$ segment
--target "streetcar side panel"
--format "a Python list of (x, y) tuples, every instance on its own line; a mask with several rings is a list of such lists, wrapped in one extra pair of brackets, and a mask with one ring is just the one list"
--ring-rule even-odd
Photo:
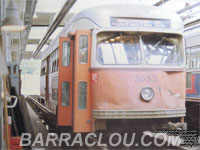
[(58, 102), (58, 72), (53, 73), (49, 74), (49, 100), (47, 100), (46, 105), (46, 106), (52, 113), (56, 115), (57, 106)]
[(45, 76), (41, 76), (40, 79), (40, 97), (44, 99), (45, 99)]
[(196, 99), (194, 98), (198, 99), (199, 98), (200, 100), (200, 73), (198, 72), (187, 72), (187, 82), (186, 97), (188, 98), (192, 98)]

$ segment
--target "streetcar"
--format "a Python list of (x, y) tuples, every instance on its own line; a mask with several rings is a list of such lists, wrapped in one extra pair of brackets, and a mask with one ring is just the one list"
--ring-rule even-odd
[(186, 119), (188, 124), (188, 127), (192, 129), (196, 129), (199, 130), (200, 126), (200, 41), (198, 40), (200, 35), (198, 31), (200, 31), (200, 28), (197, 26), (193, 27), (187, 27), (184, 34), (185, 34), (187, 61), (187, 69), (186, 88), (186, 101), (187, 115)]
[(186, 113), (185, 103), (186, 77), (185, 68), (186, 60), (184, 48), (183, 29), (183, 23), (180, 17), (175, 13), (152, 6), (122, 4), (118, 5), (111, 5), (99, 6), (86, 9), (75, 15), (42, 54), (41, 75), (41, 93), (39, 101), (44, 106), (56, 116), (58, 126), (67, 127), (71, 127), (74, 132), (89, 132), (109, 130), (119, 131), (123, 129), (137, 129), (140, 127), (152, 127), (154, 128), (161, 127), (165, 128), (169, 122), (176, 124), (185, 125), (184, 120)]

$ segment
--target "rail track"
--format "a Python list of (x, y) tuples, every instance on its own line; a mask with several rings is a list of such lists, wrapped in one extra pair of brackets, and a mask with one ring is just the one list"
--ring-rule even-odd
[[(112, 142), (115, 146), (112, 145), (109, 138), (111, 137), (113, 133), (109, 133), (108, 131), (104, 133), (96, 132), (97, 137), (89, 137), (88, 140), (89, 143), (97, 143), (89, 147), (85, 142), (84, 138), (85, 139), (87, 135), (87, 133), (80, 134), (82, 135), (83, 142), (81, 146), (80, 143), (77, 143), (72, 146), (68, 146), (64, 144), (61, 145), (60, 149), (80, 149), (101, 150), (110, 150), (114, 149), (123, 150), (136, 150), (134, 149), (141, 150), (145, 149), (158, 150), (200, 150), (200, 147), (192, 148), (178, 147), (180, 146), (176, 145), (169, 144), (169, 141), (166, 141), (161, 147), (161, 143), (163, 143), (163, 139), (157, 138), (159, 139), (154, 139), (156, 138), (150, 131), (141, 133), (142, 132), (138, 132), (134, 133), (135, 135), (134, 139), (134, 143), (131, 145), (126, 144), (126, 147), (123, 143), (123, 140), (122, 140), (120, 144), (116, 146), (116, 143), (119, 142), (119, 138), (116, 138), (121, 136), (124, 140), (125, 134), (126, 133), (120, 133), (116, 136), (112, 138)], [(57, 127), (56, 122), (56, 116), (53, 114), (41, 104), (38, 102), (36, 97), (27, 96), (26, 101), (38, 116), (40, 118), (42, 123), (46, 126), (50, 134), (51, 133), (55, 133), (59, 136), (63, 133), (70, 133), (71, 137), (71, 140), (69, 140), (69, 143), (72, 143), (74, 138), (76, 137), (76, 133), (72, 133), (72, 129), (70, 128)], [(128, 135), (126, 138), (126, 143), (131, 143), (133, 133), (127, 133)], [(147, 136), (150, 132), (152, 136)], [(101, 137), (101, 141), (99, 141), (100, 135)], [(153, 143), (151, 144), (147, 146), (148, 143)], [(143, 136), (147, 135), (145, 138)], [(57, 143), (59, 142), (58, 140)]]
[(36, 114), (39, 118), (41, 121), (46, 127), (49, 132), (53, 132), (57, 127), (56, 122), (56, 116), (45, 107), (37, 101), (37, 97), (28, 96), (25, 100), (26, 100), (26, 101)]

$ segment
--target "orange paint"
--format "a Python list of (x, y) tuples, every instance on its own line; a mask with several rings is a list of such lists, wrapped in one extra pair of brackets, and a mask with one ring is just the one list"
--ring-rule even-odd
[(98, 81), (98, 74), (94, 72), (91, 74), (91, 78), (93, 83), (97, 83)]
[[(58, 81), (58, 117), (57, 122), (58, 126), (72, 126), (72, 97), (73, 91), (72, 93), (73, 75), (73, 41), (66, 37), (60, 37), (59, 42), (59, 64)], [(62, 82), (64, 81), (68, 81), (70, 86), (70, 90), (69, 94), (70, 98), (69, 102), (69, 106), (62, 106), (61, 102), (62, 86)], [(68, 66), (63, 66), (62, 63), (62, 56), (63, 42), (70, 42), (71, 46), (70, 53), (70, 65)]]
[[(158, 71), (160, 70), (154, 71), (152, 70), (148, 71), (142, 70), (140, 71), (132, 69), (93, 69), (92, 72), (98, 73), (98, 83), (92, 83), (92, 90), (93, 110), (138, 110), (143, 111), (165, 109), (176, 109), (185, 108), (185, 72), (172, 72)], [(154, 91), (154, 98), (150, 102), (146, 102), (141, 99), (140, 95), (141, 89), (148, 86), (152, 87)]]
[[(91, 117), (91, 98), (90, 87), (91, 89), (90, 80), (90, 71), (89, 69), (91, 65), (91, 31), (82, 31), (77, 30), (75, 34), (75, 49), (74, 76), (74, 109), (73, 128), (74, 132), (91, 132), (91, 126), (92, 122)], [(89, 36), (88, 37), (88, 63), (84, 64), (80, 64), (79, 61), (79, 40), (81, 35)], [(78, 86), (80, 81), (86, 81), (87, 83), (87, 95), (86, 110), (80, 110), (78, 104)]]

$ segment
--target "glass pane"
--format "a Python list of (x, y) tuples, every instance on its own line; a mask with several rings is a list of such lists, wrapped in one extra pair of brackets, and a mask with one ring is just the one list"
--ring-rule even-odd
[(187, 68), (188, 67), (187, 69), (190, 69), (195, 70), (200, 68), (200, 48), (199, 46), (195, 46), (189, 49), (187, 49), (186, 53), (187, 51), (187, 66), (188, 64)]
[(85, 82), (81, 81), (80, 83), (79, 81), (79, 87), (78, 94), (79, 98), (78, 96), (79, 105), (79, 109), (86, 109), (86, 105), (87, 95), (87, 82)]
[(80, 36), (79, 47), (79, 62), (82, 63), (88, 63), (88, 37), (86, 36)]
[(62, 95), (61, 99), (62, 103), (62, 106), (69, 106), (69, 100), (70, 96), (69, 98), (70, 94), (69, 96), (70, 88), (69, 82), (65, 81), (63, 82), (62, 83)]
[(192, 73), (190, 72), (189, 71), (186, 75), (186, 88), (192, 88), (192, 79), (191, 81), (192, 77)]
[(99, 34), (98, 33), (97, 42), (97, 59), (100, 64), (121, 64), (125, 65), (140, 64), (141, 62), (141, 51), (139, 43), (139, 37), (134, 35), (134, 33), (127, 33), (107, 32), (103, 32)]
[(58, 77), (53, 77), (52, 80), (52, 99), (57, 101), (58, 97)]
[(63, 42), (63, 49), (62, 58), (62, 62), (63, 66), (69, 66), (70, 64), (70, 42)]
[(12, 67), (8, 66), (8, 73), (11, 74), (11, 68)]
[(13, 74), (16, 75), (17, 73), (17, 65), (14, 65), (13, 70)]
[(50, 55), (49, 64), (49, 73), (52, 73), (52, 54)]
[(172, 36), (174, 35), (169, 36), (165, 35), (167, 36), (162, 35), (162, 36), (151, 34), (153, 35), (146, 35), (142, 36), (142, 38), (144, 46), (144, 50), (145, 60), (147, 64), (160, 65), (181, 65), (183, 62), (183, 55), (180, 46), (179, 36)]
[(41, 66), (41, 76), (45, 75), (46, 73), (46, 64), (47, 66), (46, 62), (47, 64), (46, 60), (46, 59), (42, 61)]

